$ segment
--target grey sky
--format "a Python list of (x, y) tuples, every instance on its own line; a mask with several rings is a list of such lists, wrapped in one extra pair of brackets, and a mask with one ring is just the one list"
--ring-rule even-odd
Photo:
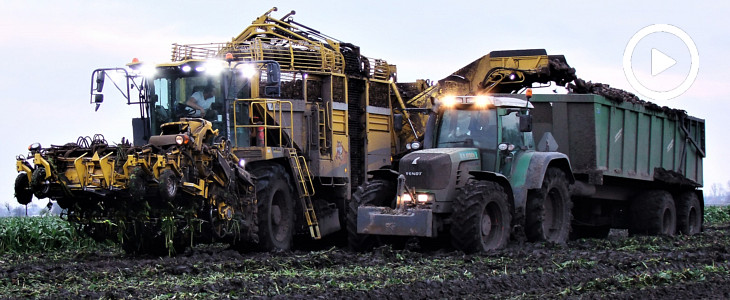
[[(730, 45), (730, 3), (723, 1), (707, 1), (697, 5), (691, 1), (608, 1), (599, 4), (582, 1), (554, 2), (514, 2), (495, 4), (491, 1), (319, 1), (313, 2), (287, 1), (12, 1), (2, 0), (0, 14), (0, 54), (3, 70), (0, 74), (0, 101), (5, 115), (0, 120), (6, 132), (0, 154), (0, 201), (13, 201), (13, 180), (15, 176), (15, 155), (27, 153), (27, 145), (39, 141), (45, 146), (75, 141), (78, 136), (103, 133), (110, 142), (119, 142), (123, 136), (131, 138), (131, 117), (137, 114), (137, 108), (124, 105), (121, 98), (109, 93), (98, 113), (89, 102), (89, 87), (91, 71), (96, 68), (122, 66), (135, 57), (147, 62), (164, 62), (169, 60), (172, 43), (202, 43), (227, 41), (239, 33), (257, 17), (273, 6), (279, 7), (274, 17), (280, 17), (291, 10), (296, 10), (295, 20), (341, 40), (359, 45), (364, 55), (384, 59), (398, 66), (399, 81), (404, 82), (420, 78), (439, 79), (492, 50), (531, 48), (546, 48), (549, 54), (563, 54), (582, 78), (605, 83), (634, 92), (624, 76), (621, 63), (624, 49), (631, 36), (642, 28), (655, 23), (668, 23), (681, 28), (691, 36), (699, 49), (701, 65), (699, 75), (693, 86), (683, 96), (657, 104), (688, 110), (690, 114), (707, 120), (707, 157), (705, 161), (705, 185), (730, 182), (730, 160), (723, 159), (723, 148), (728, 146), (724, 114), (730, 110), (730, 105), (723, 95), (727, 92), (727, 49)], [(641, 43), (635, 53), (635, 70), (647, 79), (649, 52), (653, 46), (682, 60), (687, 52), (680, 43), (654, 36), (655, 44)], [(668, 83), (682, 76), (688, 67), (686, 62), (680, 62), (665, 74)]]

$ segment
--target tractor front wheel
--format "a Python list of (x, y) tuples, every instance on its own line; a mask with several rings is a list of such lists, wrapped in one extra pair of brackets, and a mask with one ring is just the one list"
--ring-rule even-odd
[(500, 185), (494, 182), (472, 180), (459, 190), (453, 205), (451, 232), (452, 243), (454, 247), (466, 253), (472, 253), (504, 248), (508, 244), (511, 228), (511, 212), (509, 198)]

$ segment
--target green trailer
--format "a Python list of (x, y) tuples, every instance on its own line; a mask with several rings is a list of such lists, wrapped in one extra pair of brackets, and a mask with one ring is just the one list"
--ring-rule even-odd
[(703, 168), (702, 161), (705, 155), (705, 131), (704, 120), (689, 116), (683, 111), (661, 107), (648, 102), (612, 101), (602, 96), (590, 94), (536, 95), (532, 98), (533, 132), (539, 150), (562, 152), (568, 156), (576, 180), (571, 189), (573, 204), (573, 237), (598, 237), (607, 235), (610, 228), (625, 228), (634, 233), (657, 234), (674, 234), (675, 230), (681, 233), (691, 234), (701, 231), (702, 221), (703, 198), (700, 189), (703, 182)]

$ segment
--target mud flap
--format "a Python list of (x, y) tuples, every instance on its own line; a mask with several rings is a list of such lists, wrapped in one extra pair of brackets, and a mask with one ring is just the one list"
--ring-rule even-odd
[(390, 208), (365, 206), (358, 208), (357, 219), (357, 232), (361, 234), (408, 236), (434, 237), (433, 224), (433, 214), (431, 210), (427, 209), (409, 209), (404, 212), (397, 212)]

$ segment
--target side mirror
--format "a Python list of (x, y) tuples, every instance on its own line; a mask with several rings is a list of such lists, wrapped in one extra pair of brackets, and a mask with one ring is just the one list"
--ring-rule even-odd
[(96, 92), (101, 93), (103, 89), (105, 77), (105, 71), (101, 70), (100, 70), (96, 73), (96, 77), (95, 82), (96, 86), (95, 88)]
[(279, 97), (281, 92), (280, 89), (280, 79), (281, 81), (280, 66), (276, 63), (266, 63), (267, 74), (266, 72), (267, 81), (266, 85), (264, 89), (264, 93), (266, 97)]
[(394, 114), (393, 117), (393, 122), (394, 122), (393, 126), (396, 131), (401, 131), (403, 128), (403, 123), (404, 119), (402, 114)]
[(100, 106), (103, 102), (103, 94), (95, 94), (94, 97), (94, 103), (96, 104), (95, 109), (95, 111), (99, 111), (98, 110)]
[(520, 132), (531, 132), (532, 130), (532, 116), (530, 115), (520, 114), (519, 117), (519, 128)]
[(278, 64), (274, 64), (270, 63), (268, 64), (267, 65), (267, 85), (272, 84), (276, 84), (280, 82), (280, 68)]

